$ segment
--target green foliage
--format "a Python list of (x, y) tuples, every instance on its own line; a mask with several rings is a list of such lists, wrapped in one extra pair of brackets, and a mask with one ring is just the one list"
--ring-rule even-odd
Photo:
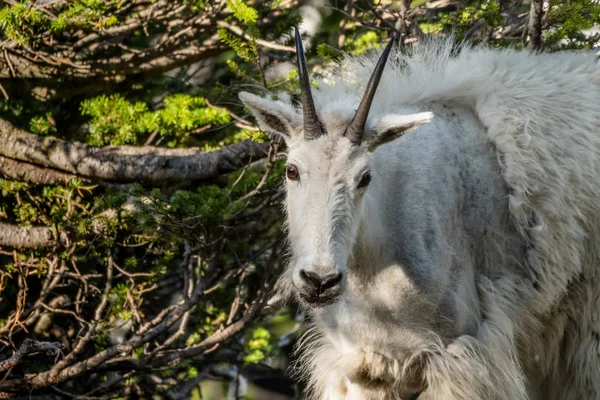
[[(444, 32), (453, 32), (459, 39), (463, 38), (466, 31), (471, 28), (476, 21), (485, 21), (486, 27), (491, 28), (498, 27), (504, 23), (504, 18), (501, 12), (500, 2), (492, 0), (488, 0), (477, 4), (467, 6), (461, 9), (456, 13), (441, 13), (440, 18), (440, 26)], [(437, 26), (433, 24), (426, 27), (428, 32), (436, 32)]]
[(96, 335), (94, 338), (94, 342), (95, 352), (98, 353), (104, 350), (109, 347), (109, 344), (108, 335), (104, 333), (103, 333)]
[(245, 24), (250, 26), (255, 24), (258, 18), (258, 14), (257, 10), (247, 5), (244, 0), (227, 0), (227, 4), (230, 9), (236, 18)]
[(33, 117), (30, 121), (29, 130), (33, 133), (43, 136), (55, 134), (57, 130), (53, 119), (50, 113), (46, 113), (45, 115)]
[(184, 3), (186, 3), (190, 5), (191, 6), (191, 10), (196, 13), (204, 11), (209, 1), (205, 0), (185, 0)]
[(142, 116), (148, 114), (148, 109), (146, 104), (141, 102), (131, 103), (118, 94), (109, 96), (104, 95), (94, 98), (86, 100), (81, 104), (81, 115), (92, 117), (89, 128), (89, 134), (87, 143), (98, 146), (108, 144), (116, 145), (137, 143), (138, 135), (147, 131), (145, 121)]
[(247, 62), (251, 62), (258, 57), (258, 48), (255, 42), (251, 41), (247, 41), (232, 33), (224, 29), (219, 29), (218, 32), (220, 39), (226, 44), (234, 50), (237, 55)]
[(320, 43), (317, 47), (317, 54), (321, 57), (325, 59), (332, 60), (337, 60), (341, 58), (343, 54), (341, 51), (325, 43)]
[(166, 97), (161, 108), (151, 112), (146, 103), (129, 101), (117, 94), (109, 96), (104, 95), (86, 100), (81, 103), (81, 114), (90, 117), (88, 143), (94, 145), (105, 145), (140, 144), (140, 139), (154, 132), (171, 139), (167, 143), (171, 148), (180, 144), (185, 140), (185, 136), (195, 129), (209, 125), (222, 125), (230, 121), (230, 116), (225, 110), (208, 107), (204, 98), (191, 96), (186, 94), (177, 94)]
[(475, 18), (478, 20), (484, 20), (490, 26), (496, 26), (500, 25), (504, 23), (504, 19), (501, 13), (500, 3), (492, 0), (493, 1), (487, 1), (480, 9), (475, 12)]
[(118, 6), (119, 2), (115, 1), (89, 0), (77, 0), (72, 2), (68, 2), (65, 8), (60, 12), (55, 20), (51, 24), (51, 30), (54, 32), (60, 32), (69, 29), (83, 29), (90, 30), (94, 29), (101, 30), (108, 28), (115, 25), (119, 22), (115, 15), (104, 15), (110, 10), (110, 6), (114, 4)]
[(4, 179), (0, 179), (0, 189), (3, 197), (8, 197), (9, 195), (13, 195), (28, 188), (30, 186), (26, 183), (22, 182), (18, 182)]
[(273, 348), (270, 342), (271, 334), (268, 330), (262, 327), (258, 327), (253, 330), (244, 346), (245, 348), (244, 362), (247, 364), (254, 363), (258, 363), (264, 360), (272, 352)]
[(127, 301), (127, 297), (129, 290), (128, 286), (123, 283), (119, 283), (116, 287), (112, 288), (110, 292), (109, 299), (111, 303), (112, 313), (117, 316), (124, 320), (130, 319), (130, 314), (124, 311)]
[(376, 32), (372, 31), (368, 31), (354, 38), (349, 38), (346, 42), (344, 49), (354, 54), (363, 54), (369, 50), (379, 48), (381, 45), (381, 38)]
[(35, 8), (31, 7), (25, 2), (20, 2), (12, 6), (6, 5), (0, 9), (0, 29), (7, 38), (14, 41), (19, 44), (28, 45), (35, 44), (39, 42), (38, 36), (48, 29), (49, 22), (46, 16), (40, 11)]
[(600, 25), (600, 3), (593, 0), (574, 0), (567, 2), (556, 0), (551, 0), (549, 9), (547, 15), (547, 23), (550, 28), (546, 36), (544, 45), (548, 48), (569, 49), (590, 49), (600, 42), (600, 35), (596, 34), (587, 38), (582, 31), (589, 29), (596, 25)]

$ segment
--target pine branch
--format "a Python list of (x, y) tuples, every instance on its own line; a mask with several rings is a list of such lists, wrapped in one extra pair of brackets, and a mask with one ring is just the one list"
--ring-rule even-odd
[[(60, 37), (47, 32), (35, 39), (42, 41), (42, 45), (32, 46), (7, 39), (0, 46), (0, 83), (10, 99), (32, 97), (43, 101), (59, 98), (65, 98), (83, 94), (88, 95), (116, 87), (125, 83), (130, 84), (141, 78), (157, 76), (177, 68), (215, 57), (230, 48), (215, 33), (219, 26), (247, 40), (254, 40), (257, 45), (275, 50), (294, 52), (293, 48), (262, 39), (253, 39), (239, 26), (224, 22), (231, 13), (225, 0), (211, 1), (202, 11), (193, 11), (187, 2), (159, 0), (151, 5), (140, 5), (139, 12), (128, 11), (117, 25), (82, 35), (78, 32)], [(148, 37), (152, 31), (153, 41), (140, 47), (131, 43), (133, 37), (141, 32)], [(292, 2), (282, 7), (291, 8), (296, 2)], [(265, 2), (259, 2), (260, 6), (267, 7)]]
[[(158, 46), (141, 52), (129, 53), (114, 57), (90, 61), (68, 62), (63, 57), (39, 53), (28, 54), (22, 50), (14, 49), (0, 54), (0, 82), (6, 89), (10, 98), (19, 98), (32, 96), (41, 100), (69, 97), (82, 94), (88, 95), (105, 90), (142, 75), (146, 78), (159, 75), (179, 67), (216, 56), (228, 48), (219, 40), (218, 35), (214, 35), (201, 42), (190, 39), (182, 45), (183, 40), (178, 44)], [(197, 33), (193, 31), (190, 36)]]
[(236, 35), (244, 38), (249, 41), (255, 41), (259, 45), (263, 47), (275, 50), (292, 52), (295, 53), (296, 51), (294, 47), (287, 46), (283, 45), (273, 42), (261, 39), (256, 39), (245, 33), (240, 27), (233, 25), (229, 23), (224, 20), (219, 20), (221, 21), (217, 21), (217, 25), (230, 31)]

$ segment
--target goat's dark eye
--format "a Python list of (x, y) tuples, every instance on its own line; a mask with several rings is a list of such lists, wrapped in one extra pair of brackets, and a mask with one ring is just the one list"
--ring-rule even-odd
[(293, 180), (298, 180), (299, 178), (299, 174), (298, 170), (296, 166), (291, 164), (286, 166), (286, 174), (288, 179)]
[(371, 181), (371, 173), (369, 172), (367, 172), (363, 174), (359, 182), (358, 187), (359, 188), (364, 188), (368, 186)]

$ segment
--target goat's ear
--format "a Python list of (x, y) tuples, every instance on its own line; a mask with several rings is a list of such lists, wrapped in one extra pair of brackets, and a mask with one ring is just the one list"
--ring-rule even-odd
[(291, 138), (294, 131), (293, 127), (297, 114), (292, 106), (281, 101), (276, 101), (263, 98), (247, 92), (240, 92), (239, 97), (245, 106), (249, 109), (256, 119), (259, 125), (265, 132), (278, 134), (283, 136), (286, 141)]
[(391, 141), (403, 135), (412, 131), (425, 124), (430, 122), (433, 118), (433, 113), (429, 112), (422, 112), (422, 113), (403, 115), (395, 114), (387, 115), (380, 119), (373, 127), (370, 135), (365, 139), (365, 144), (370, 151), (374, 151), (378, 146)]

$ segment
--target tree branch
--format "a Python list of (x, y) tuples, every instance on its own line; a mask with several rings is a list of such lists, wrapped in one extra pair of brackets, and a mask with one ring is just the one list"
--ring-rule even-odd
[(541, 45), (542, 31), (543, 4), (543, 0), (532, 0), (531, 4), (528, 31), (529, 29), (529, 41), (527, 44), (527, 49), (531, 51), (538, 49)]
[[(148, 146), (137, 147), (131, 146), (117, 146), (95, 147), (76, 142), (69, 142), (53, 137), (43, 137), (18, 129), (0, 118), (0, 156), (32, 164), (38, 169), (45, 167), (64, 173), (60, 177), (65, 178), (71, 174), (94, 180), (102, 180), (118, 182), (131, 182), (160, 183), (196, 180), (208, 180), (233, 171), (250, 162), (266, 157), (269, 143), (261, 144), (248, 140), (230, 145), (216, 151), (206, 152), (196, 149), (167, 149)], [(0, 167), (2, 171), (9, 168)]]
[(55, 342), (43, 342), (30, 339), (25, 339), (17, 351), (9, 358), (1, 362), (0, 363), (0, 371), (7, 371), (19, 363), (26, 355), (39, 352), (52, 352), (58, 355), (62, 349), (62, 344)]
[[(35, 55), (29, 56), (21, 51), (13, 50), (4, 52), (4, 57), (0, 57), (0, 82), (11, 97), (27, 97), (30, 90), (40, 101), (83, 94), (89, 95), (122, 83), (131, 78), (140, 77), (153, 77), (176, 68), (216, 56), (227, 48), (219, 39), (216, 34), (199, 43), (189, 38), (184, 47), (170, 46), (159, 46), (137, 53), (129, 53), (121, 56), (85, 62), (69, 62), (61, 57), (52, 56), (42, 57), (45, 62), (35, 59)], [(23, 89), (24, 83), (29, 90)], [(190, 35), (199, 33), (192, 31)]]
[(22, 227), (10, 224), (0, 223), (0, 245), (18, 248), (36, 248), (56, 245), (59, 241), (64, 243), (67, 239), (66, 234), (61, 232), (58, 239), (50, 227)]
[(295, 53), (296, 51), (294, 47), (287, 46), (272, 42), (260, 39), (254, 38), (244, 32), (240, 27), (230, 24), (224, 20), (217, 21), (217, 25), (224, 28), (241, 37), (249, 41), (255, 41), (259, 45), (263, 47), (281, 51), (286, 51)]
[[(161, 0), (128, 15), (115, 26), (85, 35), (74, 35), (71, 42), (47, 32), (42, 37), (42, 45), (30, 46), (10, 40), (0, 43), (0, 82), (9, 98), (36, 98), (43, 101), (58, 98), (63, 98), (83, 94), (87, 95), (120, 86), (125, 82), (129, 84), (145, 78), (156, 76), (174, 69), (214, 57), (229, 49), (216, 32), (218, 25), (248, 40), (254, 40), (258, 45), (276, 50), (295, 52), (294, 48), (273, 42), (251, 37), (238, 26), (223, 22), (230, 13), (225, 0), (215, 0), (199, 13), (192, 11), (188, 3)], [(141, 47), (131, 43), (131, 37), (140, 32), (149, 36), (149, 29), (154, 39)], [(260, 1), (260, 6), (271, 7)], [(290, 2), (285, 8), (292, 7)]]
[(64, 185), (78, 176), (72, 174), (66, 173), (49, 168), (39, 167), (35, 165), (11, 159), (6, 157), (0, 156), (0, 175), (8, 179), (36, 184), (53, 185)]

